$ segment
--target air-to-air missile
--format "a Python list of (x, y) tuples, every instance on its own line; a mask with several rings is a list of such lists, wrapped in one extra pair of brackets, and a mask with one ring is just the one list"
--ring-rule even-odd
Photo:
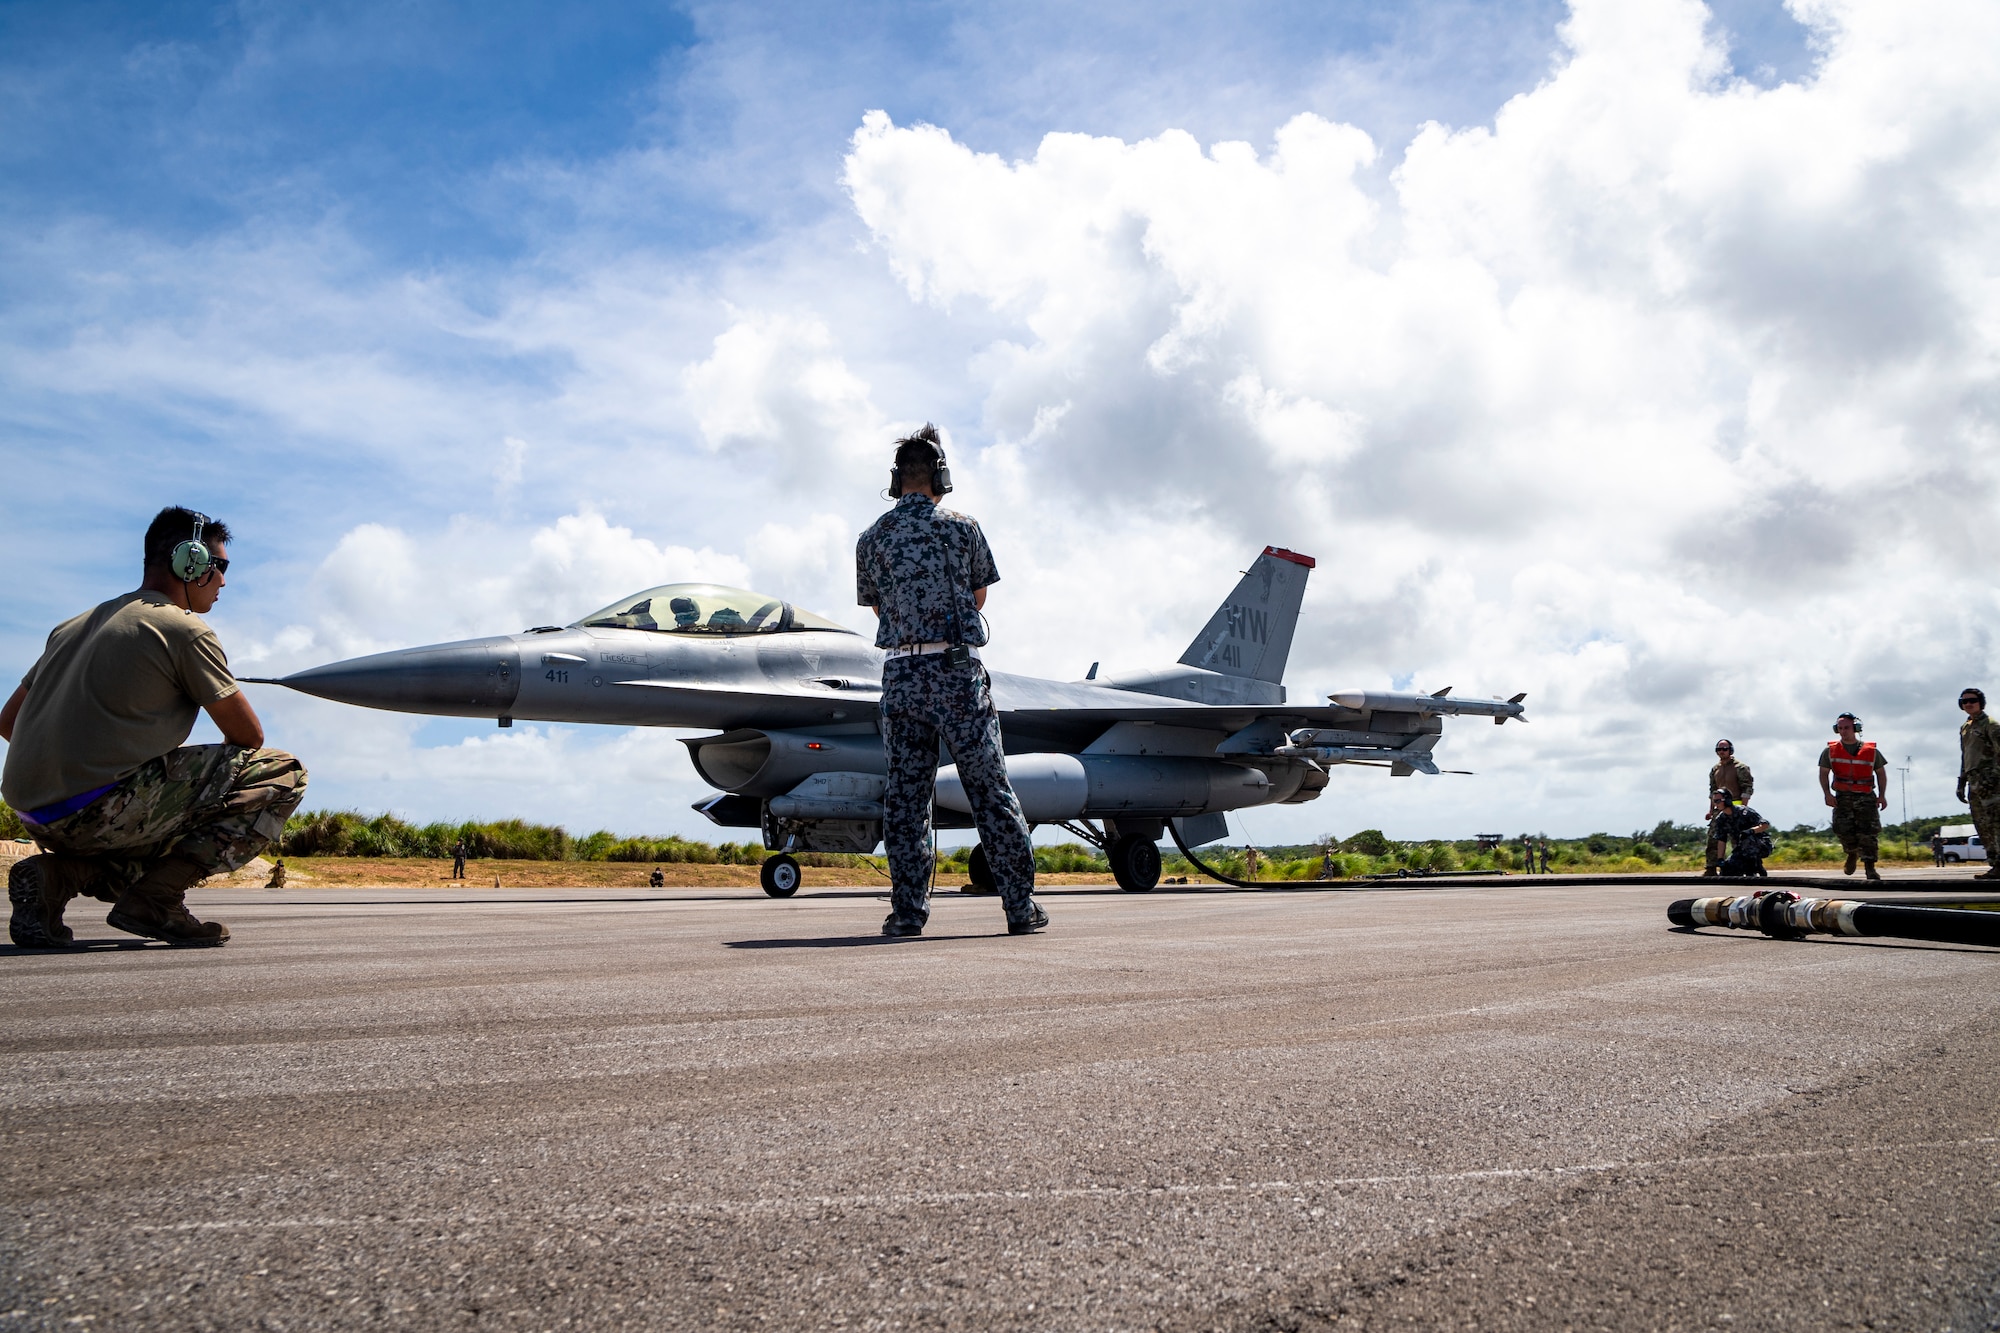
[(1671, 925), (1687, 929), (1716, 926), (1759, 931), (1774, 938), (1798, 939), (1812, 933), (1893, 938), (1994, 946), (2000, 946), (2000, 911), (1916, 907), (1849, 900), (1804, 898), (1785, 890), (1763, 890), (1749, 895), (1678, 900), (1667, 908)]
[[(464, 717), (708, 729), (685, 739), (696, 771), (719, 790), (694, 807), (721, 827), (757, 829), (774, 853), (763, 867), (766, 892), (788, 897), (801, 883), (797, 851), (870, 853), (880, 842), (885, 759), (878, 722), (883, 652), (862, 635), (777, 597), (716, 585), (676, 584), (646, 589), (567, 625), (389, 652), (302, 670), (274, 683), (334, 701), (401, 712)], [(1229, 836), (1225, 811), (1314, 800), (1337, 764), (1378, 765), (1398, 776), (1439, 771), (1431, 753), (1449, 715), (1522, 718), (1521, 701), (1379, 691), (1339, 691), (1325, 705), (1288, 701), (1283, 676), (1312, 558), (1268, 546), (1173, 666), (1066, 682), (992, 671), (1009, 775), (1030, 822), (1057, 825), (1105, 850), (1120, 886), (1142, 892), (1158, 882), (1162, 837), (1196, 848)], [(939, 771), (935, 824), (969, 829), (969, 805), (953, 767)], [(976, 847), (969, 868), (974, 884), (991, 881)]]

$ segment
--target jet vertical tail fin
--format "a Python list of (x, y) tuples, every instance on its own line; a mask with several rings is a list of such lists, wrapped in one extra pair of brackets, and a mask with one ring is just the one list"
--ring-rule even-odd
[(1267, 546), (1180, 658), (1179, 663), (1226, 675), (1275, 683), (1282, 681), (1309, 571), (1315, 567), (1314, 559), (1285, 549)]

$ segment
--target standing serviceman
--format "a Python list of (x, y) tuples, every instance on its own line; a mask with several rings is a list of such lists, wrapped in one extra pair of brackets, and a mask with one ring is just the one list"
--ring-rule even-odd
[(1986, 699), (1982, 690), (1969, 686), (1960, 695), (1959, 706), (1968, 715), (1960, 728), (1961, 770), (1957, 785), (1957, 799), (1970, 805), (1973, 822), (1989, 861), (1989, 869), (1977, 878), (2000, 880), (2000, 851), (1996, 851), (1996, 840), (2000, 840), (2000, 725), (1985, 710)]
[(1711, 825), (1706, 852), (1705, 876), (1717, 876), (1720, 862), (1728, 855), (1727, 838), (1713, 825), (1720, 813), (1728, 811), (1727, 804), (1718, 808), (1713, 803), (1713, 794), (1721, 791), (1738, 802), (1747, 805), (1754, 791), (1754, 778), (1748, 766), (1736, 760), (1732, 741), (1724, 737), (1715, 744), (1717, 761), (1709, 770), (1708, 791), (1712, 798), (1708, 817)]
[(1826, 805), (1833, 808), (1832, 827), (1846, 855), (1844, 874), (1853, 875), (1858, 860), (1864, 864), (1867, 880), (1881, 880), (1876, 865), (1879, 855), (1880, 811), (1887, 806), (1888, 764), (1872, 742), (1860, 742), (1862, 723), (1854, 714), (1843, 712), (1835, 722), (1836, 741), (1829, 743), (1819, 759), (1819, 778)]
[(860, 536), (856, 552), (858, 602), (878, 615), (877, 646), (889, 650), (884, 664), (880, 712), (887, 762), (883, 834), (892, 877), (892, 910), (882, 929), (886, 936), (917, 936), (928, 920), (934, 854), (927, 842), (941, 740), (954, 758), (1011, 934), (1028, 934), (1047, 926), (1048, 916), (1032, 897), (1034, 866), (1027, 825), (1008, 780), (989, 675), (974, 651), (988, 641), (981, 613), (988, 587), (1000, 577), (978, 522), (938, 504), (953, 487), (939, 432), (929, 424), (897, 442), (889, 491), (896, 504)]
[[(0, 790), (44, 852), (16, 863), (9, 873), (10, 936), (21, 947), (61, 948), (73, 942), (62, 915), (69, 900), (83, 894), (114, 904), (106, 922), (118, 929), (180, 945), (220, 945), (230, 937), (225, 926), (197, 921), (184, 906), (184, 893), (208, 875), (238, 869), (279, 837), (306, 787), (306, 772), (291, 754), (263, 748), (263, 727), (231, 673), (221, 646), (204, 619), (226, 585), (228, 527), (186, 508), (167, 508), (158, 514), (144, 535), (142, 585), (56, 627), (41, 656), (0, 711), (0, 737), (9, 741)], [(184, 746), (200, 710), (206, 710), (225, 738), (221, 745)]]

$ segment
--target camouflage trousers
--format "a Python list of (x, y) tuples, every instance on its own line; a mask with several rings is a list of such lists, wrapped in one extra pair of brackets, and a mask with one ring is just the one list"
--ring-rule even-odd
[(1968, 793), (1971, 817), (1981, 843), (1986, 850), (1989, 866), (2000, 866), (2000, 851), (1995, 851), (1995, 840), (2000, 837), (2000, 786), (1990, 787), (1968, 785)]
[(308, 776), (299, 761), (287, 752), (222, 744), (182, 747), (149, 761), (90, 806), (45, 825), (30, 825), (30, 834), (48, 851), (98, 859), (103, 869), (89, 892), (109, 902), (143, 877), (153, 863), (170, 854), (194, 860), (212, 874), (237, 870), (282, 835), (287, 819), (303, 798)]
[(993, 879), (1009, 920), (1027, 917), (1035, 870), (1028, 828), (1005, 771), (999, 723), (984, 666), (946, 667), (942, 653), (889, 659), (884, 668), (881, 713), (888, 772), (884, 795), (884, 839), (891, 872), (894, 913), (919, 922), (926, 921), (933, 859), (927, 842), (941, 741), (957, 766)]
[(1872, 793), (1837, 792), (1831, 824), (1833, 833), (1839, 840), (1845, 854), (1869, 862), (1879, 859), (1878, 839), (1881, 825), (1876, 796)]

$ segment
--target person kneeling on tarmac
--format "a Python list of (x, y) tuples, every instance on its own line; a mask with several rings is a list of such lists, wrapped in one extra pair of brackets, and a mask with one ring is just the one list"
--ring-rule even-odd
[(1712, 825), (1719, 835), (1727, 838), (1731, 847), (1730, 855), (1719, 864), (1719, 875), (1726, 877), (1769, 877), (1762, 860), (1774, 850), (1769, 825), (1759, 813), (1727, 792), (1719, 791), (1715, 793), (1720, 810)]
[[(205, 877), (238, 869), (279, 837), (305, 792), (307, 773), (292, 754), (264, 748), (262, 726), (231, 672), (216, 636), (203, 619), (226, 585), (228, 527), (190, 509), (163, 509), (145, 532), (142, 585), (56, 627), (39, 659), (0, 711), (0, 738), (9, 742), (0, 791), (44, 852), (16, 863), (9, 872), (10, 936), (22, 948), (64, 948), (74, 941), (62, 918), (69, 899), (82, 895), (113, 903), (106, 922), (117, 929), (179, 945), (222, 945), (230, 936), (225, 925), (197, 921), (185, 908), (185, 892)], [(225, 738), (221, 745), (184, 746), (200, 710), (206, 710)]]

